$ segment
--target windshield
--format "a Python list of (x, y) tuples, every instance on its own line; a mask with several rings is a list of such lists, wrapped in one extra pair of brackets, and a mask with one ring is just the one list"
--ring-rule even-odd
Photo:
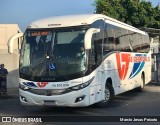
[(53, 81), (59, 78), (60, 79), (63, 77), (67, 80), (70, 76), (83, 73), (86, 69), (86, 53), (84, 49), (84, 36), (87, 29), (86, 27), (73, 27), (71, 28), (52, 29), (48, 30), (49, 29), (41, 30), (27, 30), (24, 35), (24, 39), (20, 58), (20, 77), (23, 78), (34, 81), (35, 80), (44, 81), (42, 80), (49, 81)]

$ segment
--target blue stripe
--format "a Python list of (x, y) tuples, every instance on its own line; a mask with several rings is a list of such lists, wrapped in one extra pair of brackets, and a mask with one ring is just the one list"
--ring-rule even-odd
[(25, 85), (31, 87), (38, 87), (32, 82), (21, 82)]
[(145, 62), (142, 62), (140, 66), (140, 67), (136, 73), (137, 74), (135, 74), (131, 77), (130, 78), (130, 79), (134, 77), (141, 71), (144, 66)]
[[(129, 77), (129, 79), (130, 79), (134, 77), (141, 71), (145, 64), (144, 60), (143, 62), (139, 63), (141, 62), (138, 62), (134, 63), (132, 71)], [(146, 54), (142, 55), (143, 54), (137, 54), (134, 56), (145, 56), (143, 57), (148, 56)], [(134, 75), (134, 73), (135, 73), (135, 74)]]

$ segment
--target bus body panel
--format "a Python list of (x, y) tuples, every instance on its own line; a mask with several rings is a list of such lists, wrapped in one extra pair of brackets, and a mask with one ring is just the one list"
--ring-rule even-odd
[[(146, 73), (145, 74), (145, 84), (149, 83), (151, 79), (151, 62), (151, 58), (150, 54), (139, 53), (137, 54), (142, 55), (143, 58), (145, 54), (145, 63), (144, 61), (140, 61), (139, 63), (138, 59), (136, 60), (136, 57), (138, 56), (134, 56), (138, 53), (131, 53), (119, 52), (120, 53), (115, 53), (109, 56), (104, 60), (102, 65), (103, 65), (101, 70), (102, 74), (102, 79), (103, 83), (101, 84), (105, 84), (105, 80), (106, 82), (107, 78), (111, 78), (112, 80), (112, 85), (114, 89), (115, 95), (131, 90), (140, 86), (141, 76), (142, 72)], [(118, 65), (117, 63), (116, 54), (124, 55), (128, 55), (129, 53), (129, 59), (126, 59), (126, 62), (120, 61), (121, 63), (119, 68), (116, 66)], [(126, 72), (126, 76), (121, 76), (125, 79), (120, 79), (119, 73), (125, 75), (125, 70)], [(133, 66), (133, 65), (137, 65), (138, 66)], [(125, 66), (124, 70), (123, 67), (123, 66)], [(131, 58), (135, 58), (135, 59), (131, 59)], [(127, 64), (128, 62), (128, 66), (127, 68)], [(139, 56), (137, 57), (141, 57), (142, 56)], [(122, 68), (122, 69), (118, 69), (120, 68)], [(122, 55), (121, 58), (122, 59)]]

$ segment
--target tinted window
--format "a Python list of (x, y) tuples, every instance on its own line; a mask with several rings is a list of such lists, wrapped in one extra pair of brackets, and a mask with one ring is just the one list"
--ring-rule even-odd
[(106, 23), (105, 25), (104, 36), (103, 34), (104, 38), (103, 51), (103, 55), (105, 55), (109, 52), (114, 51), (133, 52), (140, 52), (142, 53), (149, 52), (150, 48), (149, 44), (149, 40), (148, 35), (145, 35), (128, 30), (120, 27), (118, 27), (114, 25)]
[(98, 20), (94, 22), (91, 26), (91, 28), (99, 28), (100, 30), (100, 32), (93, 35), (92, 40), (91, 46), (92, 45), (91, 54), (92, 58), (94, 55), (95, 61), (98, 65), (99, 64), (101, 63), (102, 59), (102, 43), (104, 39), (103, 36), (104, 38), (104, 25), (105, 25), (103, 20)]

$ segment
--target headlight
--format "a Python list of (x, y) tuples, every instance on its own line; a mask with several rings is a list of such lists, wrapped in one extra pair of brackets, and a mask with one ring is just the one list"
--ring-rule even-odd
[(86, 87), (93, 81), (94, 77), (93, 76), (90, 80), (82, 84), (78, 85), (68, 88), (70, 91), (76, 91), (82, 89)]
[(29, 90), (30, 88), (29, 87), (19, 83), (19, 88), (25, 91), (25, 90)]

